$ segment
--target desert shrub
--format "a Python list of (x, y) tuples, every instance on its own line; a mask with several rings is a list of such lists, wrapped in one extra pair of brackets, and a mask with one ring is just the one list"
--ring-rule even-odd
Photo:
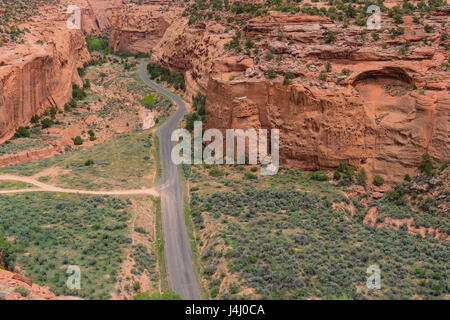
[(283, 84), (286, 85), (290, 84), (291, 80), (295, 78), (295, 74), (289, 71), (285, 73), (284, 76)]
[(12, 246), (8, 241), (6, 241), (0, 233), (0, 268), (3, 263), (8, 269), (13, 269), (15, 260), (16, 260), (16, 255)]
[(76, 84), (73, 84), (72, 89), (72, 98), (75, 100), (81, 100), (85, 99), (87, 95), (86, 95), (85, 91)]
[(83, 139), (79, 136), (74, 137), (76, 138), (72, 138), (74, 145), (82, 145), (83, 143)]
[(365, 185), (367, 181), (367, 174), (364, 168), (361, 168), (357, 175), (356, 176), (358, 183), (362, 185)]
[(335, 180), (339, 180), (341, 177), (341, 175), (339, 171), (337, 170), (335, 170), (333, 174), (333, 179)]
[(91, 141), (95, 141), (96, 140), (96, 136), (94, 131), (93, 130), (89, 130), (88, 132), (89, 136), (89, 140)]
[(322, 181), (326, 181), (328, 180), (328, 176), (324, 172), (320, 171), (316, 171), (309, 174), (308, 175), (309, 178), (313, 180)]
[(214, 168), (210, 170), (209, 173), (210, 176), (215, 177), (223, 176), (224, 174), (225, 173), (221, 170), (216, 168)]
[(40, 118), (39, 115), (36, 115), (32, 116), (32, 117), (30, 121), (32, 122), (30, 123), (36, 124), (38, 123)]
[(44, 129), (51, 127), (54, 123), (52, 119), (48, 118), (45, 118), (41, 120), (41, 124), (43, 130)]
[(274, 56), (272, 52), (270, 51), (266, 51), (265, 54), (265, 59), (266, 61), (270, 61), (272, 60)]
[(385, 198), (389, 201), (394, 203), (397, 205), (405, 205), (407, 204), (407, 200), (399, 191), (395, 189), (390, 189), (392, 190), (388, 190), (385, 194)]
[(26, 288), (22, 286), (19, 286), (17, 287), (13, 290), (21, 295), (21, 296), (26, 297), (29, 295), (30, 291)]
[(433, 26), (432, 26), (428, 24), (427, 23), (424, 27), (425, 32), (430, 33), (433, 31)]
[(19, 126), (21, 127), (17, 128), (14, 136), (18, 138), (25, 137), (30, 137), (30, 128), (27, 126)]
[(155, 102), (155, 98), (154, 94), (151, 94), (144, 96), (143, 101), (144, 106), (149, 107), (153, 106), (153, 105)]
[(432, 176), (433, 172), (433, 165), (431, 159), (431, 158), (428, 153), (427, 153), (422, 156), (422, 162), (419, 166), (419, 169), (421, 173), (427, 176)]
[(372, 183), (376, 186), (380, 186), (384, 184), (384, 179), (380, 176), (376, 175), (373, 179), (373, 182)]
[(246, 172), (244, 175), (245, 180), (246, 179), (251, 179), (249, 180), (256, 179), (257, 179), (257, 175), (254, 174), (250, 172)]
[(325, 43), (332, 43), (336, 41), (336, 33), (334, 32), (330, 32), (326, 35), (325, 39)]
[(94, 160), (93, 159), (89, 159), (83, 164), (86, 166), (92, 166), (94, 164)]
[(274, 70), (275, 69), (271, 68), (269, 69), (264, 71), (264, 74), (267, 78), (272, 79), (276, 78), (277, 76), (277, 75)]

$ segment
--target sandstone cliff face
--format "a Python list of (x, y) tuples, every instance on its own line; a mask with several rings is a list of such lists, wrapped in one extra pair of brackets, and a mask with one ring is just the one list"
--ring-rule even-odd
[(173, 21), (176, 13), (173, 9), (169, 14), (166, 7), (154, 5), (148, 5), (144, 6), (125, 6), (114, 11), (111, 20), (111, 25), (109, 45), (110, 50), (131, 53), (136, 53), (140, 52), (149, 53), (152, 48), (160, 41), (168, 27)]
[(71, 97), (73, 83), (82, 84), (76, 69), (90, 59), (86, 46), (83, 34), (78, 30), (69, 30), (63, 21), (48, 21), (44, 23), (35, 23), (30, 26), (32, 32), (26, 35), (24, 44), (7, 46), (0, 48), (0, 143), (10, 138), (18, 126), (27, 125), (33, 115), (38, 114), (51, 104), (61, 108)]
[[(393, 38), (391, 29), (399, 27), (383, 14), (383, 29), (376, 31), (378, 39), (370, 32), (364, 34), (363, 27), (352, 25), (344, 28), (341, 22), (335, 22), (326, 17), (273, 12), (248, 20), (242, 28), (240, 41), (241, 51), (223, 49), (236, 33), (226, 16), (219, 21), (205, 19), (188, 25), (188, 17), (181, 16), (174, 5), (166, 15), (146, 12), (145, 6), (132, 7), (120, 10), (113, 20), (110, 46), (120, 50), (151, 52), (150, 62), (185, 74), (187, 98), (199, 92), (206, 94), (207, 128), (227, 129), (232, 128), (280, 128), (281, 159), (285, 163), (313, 170), (334, 168), (341, 162), (348, 162), (357, 169), (365, 167), (370, 176), (381, 175), (388, 181), (402, 179), (405, 173), (414, 173), (424, 153), (428, 152), (436, 163), (450, 160), (448, 129), (450, 105), (448, 95), (450, 84), (447, 71), (441, 65), (447, 61), (448, 55), (443, 46), (449, 42), (440, 36), (449, 31), (447, 26), (441, 23), (448, 15), (448, 9), (441, 8), (425, 22), (433, 26), (433, 32), (427, 34), (422, 24), (412, 23), (412, 16), (404, 16), (404, 34)], [(260, 52), (245, 49), (245, 39), (253, 39)], [(283, 85), (283, 75), (289, 71), (295, 75), (290, 84)], [(320, 72), (324, 72), (327, 61), (332, 65), (332, 70), (326, 72), (326, 79), (319, 79)], [(324, 39), (331, 33), (337, 34), (337, 40), (327, 43)], [(269, 79), (262, 74), (272, 69), (276, 79)], [(266, 60), (265, 55), (269, 50), (274, 57)]]
[[(275, 62), (262, 59), (253, 67), (248, 55), (216, 60), (206, 94), (207, 127), (225, 130), (229, 128), (280, 128), (280, 155), (282, 163), (301, 167), (310, 170), (333, 169), (341, 162), (346, 162), (358, 169), (364, 167), (371, 176), (380, 175), (390, 182), (402, 179), (406, 173), (415, 173), (424, 153), (429, 153), (434, 161), (438, 163), (450, 160), (449, 136), (450, 102), (448, 91), (450, 87), (448, 75), (441, 66), (448, 58), (441, 45), (439, 33), (425, 34), (422, 26), (408, 25), (403, 39), (386, 39), (375, 43), (354, 40), (361, 33), (354, 26), (344, 30), (337, 24), (327, 24), (327, 18), (303, 16), (296, 17), (278, 13), (250, 20), (244, 28), (244, 38), (262, 37), (261, 49), (283, 58)], [(406, 41), (423, 41), (424, 37), (433, 44), (413, 46), (403, 53), (380, 48), (383, 41), (392, 46), (398, 46)], [(340, 32), (341, 42), (334, 44), (326, 44), (318, 40), (330, 32)], [(288, 71), (293, 72), (295, 79), (289, 84), (283, 84), (282, 76)], [(325, 72), (325, 62), (330, 62), (333, 70), (326, 72), (327, 79), (319, 80), (319, 71)], [(263, 72), (271, 68), (275, 74), (275, 79), (271, 80), (263, 76)], [(284, 39), (295, 41), (279, 40), (281, 30)], [(238, 67), (244, 61), (247, 68)], [(346, 69), (350, 70), (350, 74), (341, 72)]]
[[(400, 99), (384, 96), (384, 103), (375, 103), (362, 97), (377, 92), (373, 87), (366, 83), (360, 95), (355, 95), (351, 88), (329, 91), (307, 85), (295, 84), (287, 86), (263, 80), (250, 81), (211, 79), (207, 92), (207, 127), (225, 130), (231, 128), (240, 128), (245, 130), (249, 128), (280, 129), (280, 157), (284, 164), (298, 166), (308, 170), (333, 169), (341, 162), (347, 162), (356, 168), (365, 167), (370, 175), (382, 175), (389, 181), (401, 180), (406, 173), (414, 172), (420, 163), (422, 154), (428, 152), (437, 163), (450, 159), (448, 133), (450, 101), (447, 94), (432, 94), (428, 97), (415, 94)], [(379, 89), (377, 99), (382, 96)]]
[(119, 8), (127, 2), (127, 0), (62, 0), (62, 5), (66, 8), (70, 5), (75, 5), (79, 7), (81, 12), (81, 29), (84, 34), (94, 35), (101, 34), (105, 33), (111, 25), (111, 20), (113, 11), (117, 8)]

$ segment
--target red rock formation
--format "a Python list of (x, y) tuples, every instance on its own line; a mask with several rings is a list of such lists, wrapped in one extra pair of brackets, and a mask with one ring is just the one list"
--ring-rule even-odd
[(71, 97), (73, 83), (82, 84), (76, 69), (89, 59), (83, 34), (78, 30), (71, 30), (66, 27), (65, 21), (43, 21), (30, 24), (31, 33), (25, 36), (24, 43), (4, 46), (0, 48), (0, 143), (10, 138), (14, 134), (16, 127), (28, 124), (32, 116), (41, 112), (48, 106), (55, 105), (61, 108)]
[(131, 53), (136, 53), (140, 52), (149, 53), (152, 48), (160, 41), (168, 27), (173, 21), (175, 16), (176, 10), (172, 10), (169, 14), (166, 9), (167, 7), (152, 5), (144, 6), (125, 6), (115, 10), (112, 16), (111, 23), (111, 27), (109, 45), (110, 50)]
[[(81, 299), (77, 297), (61, 296), (57, 296), (52, 293), (48, 287), (42, 287), (38, 285), (32, 283), (32, 280), (23, 276), (19, 274), (0, 269), (0, 300), (77, 300)], [(25, 289), (27, 293), (24, 295), (18, 292), (17, 287), (21, 287)]]

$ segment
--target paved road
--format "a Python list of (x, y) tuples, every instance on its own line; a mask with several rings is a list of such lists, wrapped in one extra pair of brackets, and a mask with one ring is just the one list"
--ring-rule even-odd
[(146, 84), (170, 98), (178, 105), (178, 109), (174, 115), (163, 125), (156, 131), (160, 139), (160, 153), (162, 168), (162, 177), (160, 193), (161, 197), (162, 222), (164, 235), (166, 267), (168, 276), (169, 288), (180, 295), (184, 300), (199, 300), (200, 296), (198, 284), (194, 272), (190, 251), (190, 247), (186, 231), (183, 208), (183, 199), (178, 168), (171, 160), (171, 152), (172, 148), (171, 135), (186, 112), (186, 108), (184, 103), (179, 97), (150, 81), (147, 75), (146, 69), (147, 63), (142, 63), (139, 67), (139, 72), (142, 79)]
[(26, 177), (11, 175), (0, 175), (0, 181), (6, 180), (13, 181), (18, 181), (34, 185), (40, 188), (32, 188), (13, 190), (0, 190), (0, 194), (18, 193), (35, 192), (49, 192), (72, 193), (77, 194), (100, 195), (148, 195), (159, 196), (158, 191), (153, 188), (146, 189), (124, 190), (115, 190), (95, 191), (74, 189), (70, 189), (62, 188), (51, 185), (46, 184), (39, 181), (30, 177)]

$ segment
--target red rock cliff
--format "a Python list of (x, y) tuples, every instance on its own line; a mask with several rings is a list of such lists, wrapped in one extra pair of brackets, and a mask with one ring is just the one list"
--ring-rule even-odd
[(82, 84), (76, 69), (89, 59), (89, 55), (83, 35), (80, 30), (71, 30), (66, 27), (65, 21), (47, 21), (43, 23), (33, 23), (30, 27), (31, 33), (26, 35), (23, 44), (12, 44), (0, 48), (0, 143), (10, 138), (14, 134), (16, 127), (28, 124), (32, 116), (41, 112), (48, 106), (55, 105), (61, 108), (71, 97), (73, 83)]

